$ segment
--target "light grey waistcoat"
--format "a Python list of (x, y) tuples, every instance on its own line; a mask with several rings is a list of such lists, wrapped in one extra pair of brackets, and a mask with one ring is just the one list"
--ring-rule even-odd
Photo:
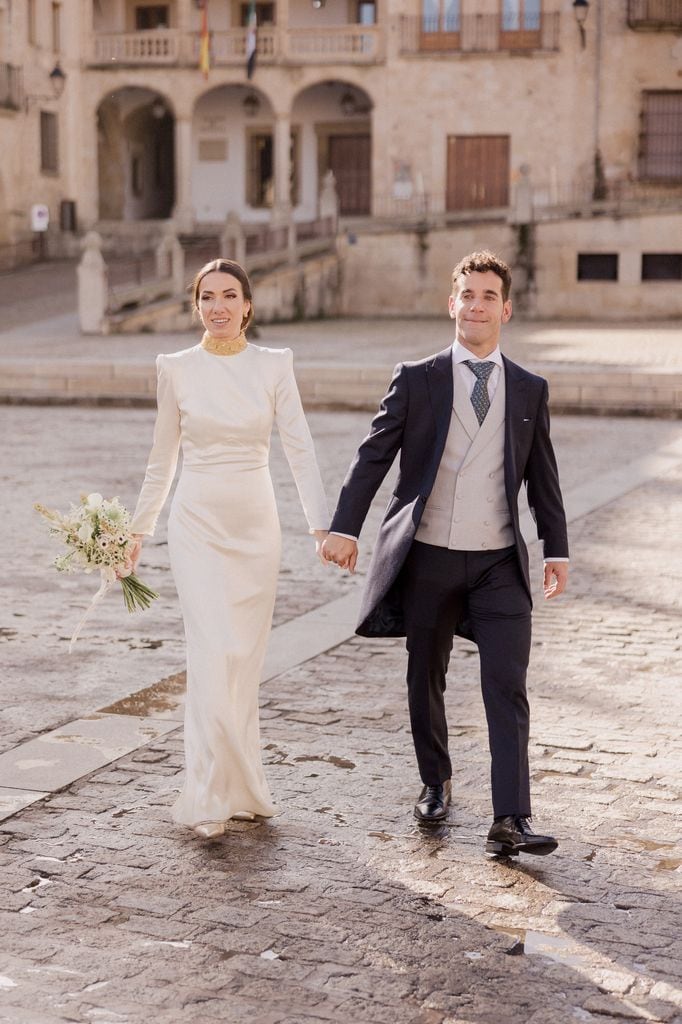
[(466, 390), (455, 376), (453, 412), (445, 446), (432, 491), (428, 499), (415, 537), (417, 541), (457, 550), (489, 550), (503, 548), (514, 544), (511, 517), (504, 487), (505, 397), (504, 366), (502, 367), (496, 390), (488, 413), (480, 426)]

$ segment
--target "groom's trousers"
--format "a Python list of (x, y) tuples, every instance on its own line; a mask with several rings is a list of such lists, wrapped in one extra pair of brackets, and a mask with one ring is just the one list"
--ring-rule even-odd
[(420, 774), (424, 785), (438, 785), (452, 776), (445, 705), (446, 676), (456, 624), (466, 618), (479, 650), (482, 692), (488, 727), (491, 762), (491, 778), (494, 815), (531, 815), (528, 758), (529, 710), (526, 694), (526, 677), (531, 641), (531, 602), (522, 578), (515, 547), (489, 551), (458, 551), (414, 541), (401, 574), (408, 657), (407, 682), (411, 727)]

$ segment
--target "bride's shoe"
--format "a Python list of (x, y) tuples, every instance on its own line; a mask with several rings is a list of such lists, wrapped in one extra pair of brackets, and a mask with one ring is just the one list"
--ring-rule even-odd
[(200, 838), (207, 839), (211, 839), (216, 838), (224, 834), (225, 830), (225, 826), (224, 822), (211, 822), (195, 826), (193, 830)]
[(246, 811), (238, 811), (233, 814), (232, 817), (233, 820), (246, 821), (255, 821), (256, 816), (255, 813)]

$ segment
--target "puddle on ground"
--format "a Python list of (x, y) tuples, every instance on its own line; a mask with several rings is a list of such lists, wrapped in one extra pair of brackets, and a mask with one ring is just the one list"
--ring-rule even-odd
[(505, 951), (508, 955), (541, 955), (563, 964), (576, 966), (583, 965), (585, 961), (584, 954), (574, 940), (564, 935), (550, 935), (531, 930), (501, 927), (495, 927), (494, 930), (502, 934), (513, 936), (516, 940), (512, 946)]
[(352, 769), (356, 767), (355, 763), (347, 759), (334, 755), (302, 755), (294, 757), (294, 762), (309, 762), (316, 761), (329, 763), (337, 767)]
[(675, 846), (674, 842), (646, 839), (632, 835), (624, 835), (623, 837), (628, 844), (638, 846), (647, 851), (655, 851), (661, 849), (669, 849)]
[(149, 687), (132, 694), (109, 706), (98, 710), (102, 714), (113, 714), (143, 717), (163, 717), (167, 714), (176, 710), (182, 702), (186, 687), (186, 675), (184, 671), (162, 679)]

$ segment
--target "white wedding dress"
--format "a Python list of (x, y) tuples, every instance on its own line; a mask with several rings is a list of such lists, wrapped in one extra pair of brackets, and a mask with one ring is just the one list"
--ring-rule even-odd
[(151, 535), (174, 478), (180, 444), (183, 452), (182, 469), (167, 524), (170, 562), (180, 600), (187, 642), (187, 694), (184, 735), (186, 766), (185, 784), (173, 808), (173, 820), (188, 826), (228, 820), (236, 814), (272, 815), (276, 812), (262, 766), (259, 734), (258, 691), (273, 612), (281, 548), (280, 529), (268, 462), (271, 431), (276, 421), (310, 529), (328, 529), (329, 515), (312, 441), (295, 382), (292, 351), (267, 349), (249, 344), (242, 352), (230, 356), (212, 354), (199, 345), (175, 354), (158, 356), (158, 411), (149, 463), (131, 526), (133, 532)]

